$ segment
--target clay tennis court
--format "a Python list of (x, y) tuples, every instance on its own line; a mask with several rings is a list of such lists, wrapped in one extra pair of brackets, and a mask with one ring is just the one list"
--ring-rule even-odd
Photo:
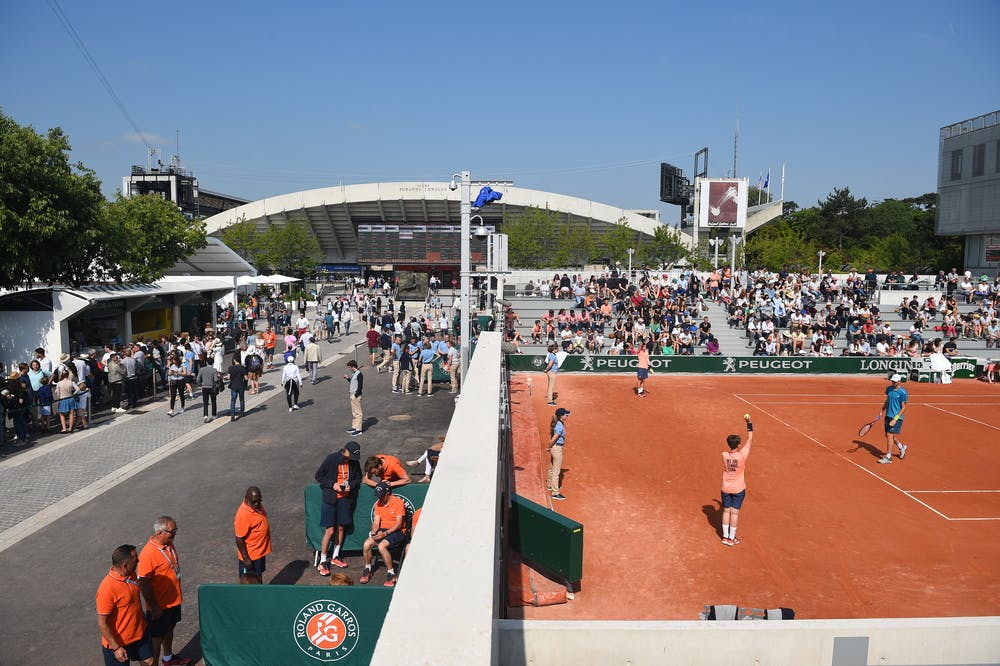
[[(791, 607), (801, 619), (999, 615), (1000, 599), (1000, 477), (996, 465), (1000, 440), (1000, 388), (966, 379), (949, 385), (905, 383), (910, 399), (901, 440), (910, 447), (905, 460), (879, 465), (886, 443), (881, 421), (862, 439), (857, 430), (879, 412), (887, 382), (883, 377), (811, 376), (699, 376), (655, 374), (647, 383), (649, 397), (636, 397), (634, 375), (559, 375), (557, 404), (570, 410), (563, 470), (563, 500), (553, 509), (584, 524), (584, 577), (575, 599), (566, 604), (513, 609), (513, 616), (534, 619), (694, 620), (706, 603), (762, 608)], [(545, 487), (549, 425), (554, 408), (545, 404), (545, 377), (540, 373), (518, 373), (511, 377), (516, 493), (551, 507)], [(746, 434), (742, 414), (752, 414), (756, 435), (747, 469), (748, 495), (740, 514), (738, 547), (721, 546), (721, 454), (728, 433)]]

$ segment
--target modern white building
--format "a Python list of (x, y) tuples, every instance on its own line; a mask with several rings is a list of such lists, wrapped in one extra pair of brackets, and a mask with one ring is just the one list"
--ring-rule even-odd
[(939, 150), (938, 199), (936, 233), (940, 235), (960, 235), (964, 237), (964, 268), (975, 273), (995, 273), (1000, 267), (1000, 110), (978, 116), (940, 128)]

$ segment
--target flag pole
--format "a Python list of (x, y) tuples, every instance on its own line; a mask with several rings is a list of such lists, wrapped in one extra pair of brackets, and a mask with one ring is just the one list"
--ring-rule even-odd
[(781, 180), (780, 191), (781, 193), (780, 200), (784, 202), (784, 196), (785, 174), (785, 163), (782, 163), (781, 174)]

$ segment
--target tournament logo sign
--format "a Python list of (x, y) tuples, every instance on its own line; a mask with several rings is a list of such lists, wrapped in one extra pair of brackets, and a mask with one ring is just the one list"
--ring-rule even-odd
[(357, 617), (348, 607), (339, 602), (331, 600), (317, 600), (306, 605), (297, 613), (293, 625), (293, 634), (297, 645), (307, 655), (321, 662), (335, 662), (347, 657), (359, 642), (359, 625)]

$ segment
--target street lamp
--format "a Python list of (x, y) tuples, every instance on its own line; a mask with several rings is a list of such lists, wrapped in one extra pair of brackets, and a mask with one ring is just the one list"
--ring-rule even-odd
[(823, 257), (827, 254), (825, 251), (821, 250), (818, 252), (819, 262), (818, 274), (822, 277), (822, 271)]
[(629, 284), (633, 283), (632, 268), (632, 259), (635, 252), (635, 248), (627, 248), (628, 258), (628, 274)]
[(724, 242), (720, 237), (715, 237), (708, 240), (709, 245), (713, 247), (714, 251), (714, 261), (713, 265), (716, 270), (718, 267), (718, 256), (719, 246)]
[(470, 233), (471, 219), (471, 175), (469, 171), (462, 171), (453, 175), (449, 187), (452, 191), (460, 189), (461, 244), (460, 289), (460, 392), (464, 393), (466, 379), (469, 360), (470, 338), (470, 283), (471, 261)]

